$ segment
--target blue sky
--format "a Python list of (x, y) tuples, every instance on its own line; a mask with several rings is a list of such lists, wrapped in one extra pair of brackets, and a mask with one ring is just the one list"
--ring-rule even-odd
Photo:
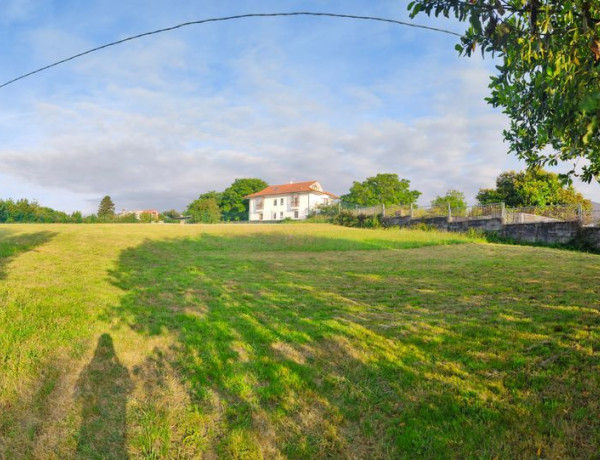
[[(494, 70), (492, 59), (459, 58), (453, 48), (457, 37), (423, 30), (372, 22), (322, 18), (285, 18), (247, 19), (189, 27), (111, 47), (33, 76), (0, 90), (0, 198), (28, 198), (60, 210), (94, 212), (103, 196), (109, 193), (119, 209), (153, 208), (181, 210), (201, 192), (224, 189), (237, 177), (260, 177), (272, 184), (317, 179), (331, 192), (344, 194), (353, 182), (381, 172), (396, 172), (423, 193), (422, 205), (449, 189), (460, 189), (472, 203), (479, 187), (493, 187), (495, 178), (503, 170), (524, 168), (507, 151), (500, 132), (508, 124), (505, 116), (484, 103), (489, 76)], [(3, 0), (0, 6), (0, 82), (4, 82), (26, 72), (93, 47), (139, 33), (194, 20), (238, 14), (264, 12), (316, 11), (388, 17), (407, 21), (406, 1), (145, 1)], [(415, 22), (461, 31), (461, 24), (422, 17)], [(600, 185), (575, 184), (588, 197), (600, 202)]]

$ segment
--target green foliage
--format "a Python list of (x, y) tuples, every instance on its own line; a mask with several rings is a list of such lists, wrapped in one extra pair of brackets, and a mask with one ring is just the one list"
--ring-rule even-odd
[(131, 212), (123, 214), (114, 217), (113, 221), (119, 223), (139, 223), (140, 221), (137, 217), (135, 213)]
[(429, 232), (440, 231), (434, 226), (423, 222), (419, 222), (410, 226), (411, 231), (412, 230), (416, 230), (420, 231)]
[(379, 204), (391, 205), (404, 204), (411, 204), (416, 202), (421, 192), (409, 189), (410, 181), (406, 179), (399, 179), (398, 175), (389, 173), (384, 174), (380, 173), (373, 177), (369, 177), (365, 181), (361, 182), (354, 181), (349, 193), (341, 197), (343, 201), (363, 206), (371, 206)]
[(81, 213), (74, 213), (72, 218), (62, 211), (57, 211), (50, 208), (41, 206), (35, 201), (30, 201), (26, 199), (15, 200), (9, 199), (7, 200), (0, 200), (0, 223), (16, 223), (20, 222), (27, 223), (56, 223), (81, 222)]
[(191, 216), (190, 223), (216, 223), (220, 221), (221, 217), (221, 212), (218, 204), (221, 194), (211, 190), (210, 192), (200, 195), (198, 199), (189, 204), (186, 210), (186, 214)]
[(242, 178), (236, 180), (227, 188), (222, 193), (219, 202), (219, 206), (222, 213), (223, 220), (230, 221), (235, 221), (248, 220), (249, 206), (249, 200), (243, 198), (246, 196), (264, 189), (269, 185), (261, 179), (255, 178)]
[(340, 203), (334, 202), (330, 203), (325, 203), (317, 205), (308, 215), (309, 218), (317, 216), (332, 217), (338, 215), (341, 207)]
[(80, 211), (76, 211), (72, 213), (70, 217), (70, 221), (73, 223), (82, 223), (83, 221), (83, 217), (81, 212)]
[(142, 213), (141, 213), (139, 218), (140, 222), (145, 223), (150, 223), (154, 220), (152, 214), (148, 212), (144, 212)]
[(467, 206), (465, 198), (463, 193), (457, 190), (448, 190), (444, 196), (437, 196), (435, 199), (431, 201), (431, 205), (435, 207), (446, 208), (450, 205), (450, 207), (454, 210), (460, 211), (465, 210)]
[(108, 220), (106, 221), (112, 220), (115, 216), (115, 206), (111, 198), (107, 195), (100, 202), (97, 214), (98, 218), (102, 220)]
[(481, 189), (477, 195), (477, 200), (482, 204), (486, 204), (502, 202), (511, 207), (526, 206), (544, 206), (566, 204), (582, 204), (583, 208), (587, 209), (591, 207), (590, 201), (586, 199), (571, 186), (564, 186), (558, 175), (538, 168), (519, 172), (512, 171), (504, 172), (497, 177), (495, 189)]
[(343, 210), (331, 218), (331, 222), (338, 225), (342, 225), (347, 227), (370, 228), (379, 228), (382, 224), (382, 216), (380, 215), (368, 216), (364, 214), (358, 214), (351, 211)]
[(481, 52), (499, 56), (502, 61), (490, 84), (491, 96), (486, 100), (495, 107), (501, 107), (511, 120), (510, 127), (503, 133), (511, 151), (530, 165), (552, 165), (581, 158), (588, 160), (579, 174), (573, 166), (568, 175), (581, 174), (582, 179), (589, 182), (600, 174), (600, 27), (600, 2), (587, 0), (490, 0), (462, 1), (454, 0), (416, 0), (407, 5), (412, 17), (418, 14), (453, 16), (470, 24), (456, 48), (460, 53), (471, 56), (479, 46)]
[(160, 214), (159, 219), (163, 220), (163, 221), (168, 223), (179, 222), (176, 218), (181, 216), (179, 212), (173, 209), (170, 210), (166, 211), (165, 211)]

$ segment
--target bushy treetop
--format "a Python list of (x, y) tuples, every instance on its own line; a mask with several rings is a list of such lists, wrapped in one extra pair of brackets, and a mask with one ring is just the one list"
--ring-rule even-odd
[(520, 172), (510, 171), (500, 174), (496, 181), (496, 189), (481, 189), (477, 195), (477, 200), (482, 204), (503, 202), (508, 206), (514, 207), (521, 206), (542, 206), (568, 204), (581, 204), (586, 209), (591, 207), (591, 203), (571, 186), (565, 186), (556, 174), (539, 169), (535, 169)]
[(349, 193), (341, 197), (342, 201), (352, 203), (363, 206), (371, 206), (379, 204), (391, 205), (396, 204), (411, 204), (416, 202), (421, 192), (414, 190), (410, 190), (410, 181), (406, 179), (399, 179), (398, 174), (386, 173), (384, 174), (380, 173), (361, 182), (354, 181)]

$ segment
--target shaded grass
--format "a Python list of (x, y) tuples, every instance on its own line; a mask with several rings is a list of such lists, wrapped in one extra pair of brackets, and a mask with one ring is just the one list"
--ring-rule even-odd
[(11, 260), (14, 257), (20, 253), (32, 250), (36, 247), (47, 242), (55, 235), (53, 232), (41, 231), (24, 235), (17, 234), (13, 235), (9, 229), (0, 229), (0, 280), (5, 276), (5, 267)]
[(93, 358), (80, 374), (76, 387), (76, 397), (81, 400), (81, 424), (77, 437), (77, 458), (99, 458), (124, 459), (129, 457), (126, 446), (126, 404), (131, 388), (131, 382), (128, 371), (120, 362), (116, 354), (111, 336), (105, 333), (100, 336)]
[[(0, 458), (94, 458), (94, 453), (139, 458), (263, 458), (416, 458), (594, 458), (600, 441), (600, 370), (599, 257), (540, 248), (466, 244), (475, 240), (460, 235), (417, 231), (347, 229), (325, 225), (255, 226), (44, 226), (56, 235), (32, 251), (13, 254), (0, 283), (0, 313), (0, 331), (13, 335), (30, 324), (34, 331), (0, 349)], [(10, 238), (35, 233), (40, 226), (13, 226)]]
[[(171, 362), (186, 380), (194, 405), (205, 415), (220, 413), (220, 421), (201, 433), (203, 444), (221, 457), (258, 456), (266, 452), (293, 458), (341, 457), (502, 457), (535, 456), (538, 451), (557, 458), (593, 456), (600, 441), (598, 355), (600, 319), (595, 271), (573, 265), (568, 255), (552, 251), (552, 260), (532, 249), (485, 246), (425, 249), (406, 252), (332, 252), (311, 256), (312, 249), (283, 255), (278, 251), (239, 252), (239, 245), (264, 249), (265, 239), (258, 235), (229, 246), (227, 237), (203, 235), (202, 239), (152, 243), (124, 252), (114, 279), (127, 293), (117, 311), (124, 321), (141, 334), (175, 333), (177, 340)], [(598, 258), (583, 259), (597, 268)], [(580, 281), (590, 288), (580, 290)]]

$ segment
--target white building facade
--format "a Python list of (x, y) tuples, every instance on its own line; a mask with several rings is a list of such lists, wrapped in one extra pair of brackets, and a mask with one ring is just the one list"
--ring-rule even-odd
[(249, 221), (270, 221), (283, 220), (287, 218), (294, 220), (306, 219), (311, 211), (315, 210), (319, 205), (330, 204), (337, 201), (339, 197), (333, 194), (324, 191), (318, 181), (310, 181), (308, 182), (294, 183), (270, 186), (258, 192), (245, 197), (249, 199)]

